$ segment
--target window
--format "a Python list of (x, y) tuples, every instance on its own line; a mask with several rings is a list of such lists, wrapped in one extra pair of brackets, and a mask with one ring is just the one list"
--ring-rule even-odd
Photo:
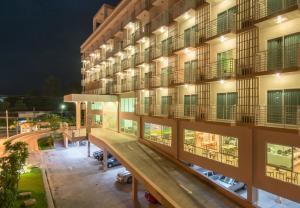
[(121, 98), (121, 112), (134, 112), (135, 106), (135, 98)]
[(234, 119), (235, 106), (237, 102), (237, 93), (233, 92), (229, 93), (218, 93), (217, 96), (217, 118), (220, 119), (230, 120)]
[(166, 115), (169, 114), (169, 106), (171, 103), (171, 101), (172, 97), (170, 96), (162, 96), (161, 99), (161, 113), (162, 115)]
[(185, 129), (184, 134), (184, 151), (197, 155), (226, 164), (238, 167), (238, 139), (233, 137), (224, 136), (215, 134), (201, 132)]
[(193, 60), (191, 61), (185, 62), (184, 65), (184, 81), (185, 83), (189, 83), (193, 81), (194, 79), (195, 81), (195, 77), (198, 66), (198, 64), (197, 60)]
[(168, 126), (160, 125), (149, 123), (144, 123), (144, 139), (154, 142), (169, 146), (171, 146), (172, 136), (172, 128)]
[(273, 178), (290, 183), (297, 185), (300, 185), (300, 148), (296, 147), (268, 143), (267, 146), (266, 175)]
[(196, 111), (197, 99), (197, 95), (184, 95), (184, 116), (190, 117), (188, 116), (194, 116)]
[(122, 119), (121, 121), (120, 130), (121, 132), (133, 135), (137, 135), (137, 122), (132, 120), (130, 120)]
[(103, 108), (103, 104), (99, 102), (95, 102), (97, 103), (92, 103), (91, 108), (93, 110), (101, 110)]
[(227, 50), (229, 51), (222, 52), (217, 54), (217, 76), (218, 78), (222, 78), (228, 76), (229, 76), (233, 73), (234, 69), (233, 56), (233, 50)]
[(184, 47), (194, 47), (196, 44), (196, 36), (197, 26), (194, 26), (185, 30), (184, 31)]
[(235, 6), (223, 12), (218, 14), (217, 19), (217, 34), (221, 34), (227, 32), (234, 27), (235, 21), (235, 15), (237, 12), (238, 8), (239, 7)]
[(283, 123), (293, 125), (297, 124), (297, 120), (299, 112), (298, 111), (300, 104), (300, 89), (291, 89), (287, 90), (276, 90), (268, 91), (267, 94), (267, 121), (270, 123)]
[(102, 125), (103, 123), (103, 116), (101, 115), (94, 115), (94, 124), (97, 125)]

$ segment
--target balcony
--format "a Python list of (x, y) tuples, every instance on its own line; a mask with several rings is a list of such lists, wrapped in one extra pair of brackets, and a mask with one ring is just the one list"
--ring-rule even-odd
[(298, 9), (299, 5), (298, 1), (296, 0), (277, 0), (277, 2), (276, 3), (271, 1), (261, 0), (257, 0), (255, 6), (255, 19), (257, 22), (265, 20), (269, 18), (275, 17), (275, 16), (283, 14)]
[(134, 41), (137, 42), (143, 38), (145, 37), (149, 37), (150, 35), (150, 25), (149, 23), (137, 29), (134, 34)]
[(173, 55), (173, 50), (172, 37), (171, 37), (167, 39), (158, 44), (153, 48), (155, 49), (151, 51), (153, 60), (155, 60), (161, 57), (168, 57), (172, 55)]
[(171, 21), (171, 17), (170, 16), (169, 11), (166, 10), (164, 11), (155, 17), (151, 19), (151, 32), (154, 32), (163, 26), (167, 26), (169, 25)]
[(196, 9), (200, 4), (204, 2), (203, 0), (181, 0), (177, 2), (171, 7), (171, 11), (170, 13), (172, 17), (172, 19), (175, 19), (184, 14), (190, 10), (192, 9)]
[(150, 7), (151, 9), (152, 3), (151, 5), (151, 0), (140, 0), (135, 6), (135, 15), (137, 19), (143, 19), (143, 17), (148, 16), (149, 12)]
[(139, 115), (153, 115), (153, 109), (152, 111), (153, 106), (148, 104), (136, 104), (136, 114)]
[(110, 65), (106, 67), (106, 76), (111, 77), (113, 76), (113, 67), (114, 66)]
[(123, 59), (121, 62), (121, 70), (124, 71), (129, 69), (130, 67), (130, 59), (126, 58), (127, 59)]
[(214, 20), (213, 20), (206, 25), (206, 27), (202, 28), (202, 32), (204, 30), (205, 37), (200, 37), (201, 42), (206, 41), (211, 41), (214, 39), (223, 35), (229, 34), (229, 36), (234, 36), (234, 35), (236, 31), (236, 15), (234, 14), (228, 14), (218, 18)]
[(227, 59), (225, 60), (219, 61), (212, 63), (209, 64), (208, 71), (204, 76), (206, 80), (218, 80), (229, 79), (235, 77), (236, 71), (236, 60), (234, 59)]
[(129, 47), (130, 46), (134, 46), (135, 42), (135, 39), (133, 34), (132, 37), (128, 38), (126, 38), (123, 42), (123, 46), (122, 44), (123, 49), (125, 49)]
[(234, 123), (235, 123), (237, 119), (237, 106), (235, 105), (224, 105), (226, 106), (220, 105), (209, 105), (208, 107), (204, 106), (199, 106), (197, 107), (197, 111), (196, 120), (210, 121), (213, 122)]
[(122, 42), (116, 42), (114, 45), (112, 53), (114, 54), (112, 55), (114, 55), (122, 51)]
[(258, 73), (267, 73), (282, 72), (286, 71), (299, 70), (300, 68), (300, 44), (291, 44), (289, 45), (284, 47), (280, 47), (273, 49), (271, 49), (257, 53), (255, 59), (255, 72)]
[(175, 118), (188, 119), (195, 119), (196, 117), (196, 115), (197, 105), (188, 105), (180, 104), (176, 104), (175, 106), (175, 110), (174, 114)]
[(170, 73), (163, 73), (152, 76), (150, 80), (151, 80), (150, 85), (151, 88), (167, 87), (171, 86), (172, 74), (171, 68), (169, 72)]
[(176, 70), (174, 71), (172, 76), (171, 77), (171, 84), (174, 85), (190, 84), (194, 84), (196, 83), (197, 71), (197, 66), (196, 68), (186, 69), (182, 69)]
[(300, 127), (300, 105), (279, 105), (275, 106), (259, 106), (256, 108), (255, 117), (255, 125), (258, 126), (265, 126), (279, 128), (295, 129), (299, 129)]
[(198, 43), (198, 41), (197, 34), (195, 30), (192, 30), (186, 33), (187, 34), (182, 34), (174, 38), (174, 51), (178, 53), (183, 52), (182, 50), (186, 48), (193, 48), (197, 47)]
[(113, 65), (113, 73), (115, 74), (121, 72), (121, 65), (117, 63), (116, 63), (114, 64)]
[(148, 48), (149, 49), (145, 49), (144, 52), (140, 53), (136, 53), (136, 65), (138, 65), (136, 66), (141, 65), (145, 63), (150, 63), (150, 49)]
[(172, 106), (173, 105), (154, 105), (153, 107), (154, 111), (153, 114), (154, 116), (165, 117), (171, 117), (173, 115)]
[(119, 84), (114, 84), (113, 87), (113, 93), (116, 94), (120, 94), (122, 92), (121, 87), (121, 85)]
[(134, 88), (134, 81), (133, 83), (131, 78), (127, 79), (124, 79), (122, 80), (121, 89), (122, 92), (129, 92), (133, 90)]

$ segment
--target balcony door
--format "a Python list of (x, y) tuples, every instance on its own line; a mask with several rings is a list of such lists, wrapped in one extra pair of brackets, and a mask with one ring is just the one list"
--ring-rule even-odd
[(218, 93), (217, 96), (217, 119), (223, 119), (227, 120), (235, 118), (234, 117), (234, 111), (235, 111), (234, 107), (237, 103), (237, 93), (235, 92), (232, 92), (228, 93)]
[(197, 103), (197, 95), (184, 95), (184, 116), (190, 117), (191, 116), (195, 115), (195, 112), (196, 108), (195, 110)]
[(218, 14), (217, 17), (217, 34), (221, 34), (224, 33), (229, 32), (230, 29), (232, 29), (235, 23), (235, 15), (237, 12), (237, 6), (236, 6)]
[(300, 47), (300, 33), (295, 34), (289, 35), (284, 37), (284, 62), (285, 68), (295, 67), (300, 65), (299, 63), (300, 55), (299, 51)]
[(165, 67), (161, 69), (161, 86), (168, 86), (170, 69), (169, 67)]
[(294, 125), (300, 122), (299, 120), (300, 114), (299, 109), (300, 111), (300, 89), (294, 89), (290, 90), (276, 90), (268, 91), (267, 96), (267, 122), (272, 123), (282, 123)]
[(161, 114), (164, 115), (168, 115), (169, 113), (169, 106), (171, 103), (171, 98), (173, 97), (169, 96), (161, 96)]
[(229, 51), (222, 52), (217, 54), (217, 77), (220, 78), (228, 76), (233, 72), (233, 67), (234, 69), (233, 62), (233, 50), (227, 50)]
[(150, 112), (150, 107), (152, 103), (152, 98), (150, 97), (144, 97), (144, 113), (149, 114)]
[(194, 61), (189, 61), (184, 63), (184, 81), (185, 83), (189, 83), (193, 82), (194, 79), (195, 81), (196, 72), (198, 65), (198, 64), (197, 60), (192, 60)]
[(267, 60), (268, 70), (273, 71), (277, 70), (282, 69), (283, 63), (282, 56), (283, 58), (283, 50), (282, 52), (283, 44), (283, 38), (281, 37), (273, 39), (269, 40), (268, 39), (267, 46), (268, 47)]
[(184, 45), (185, 49), (187, 47), (194, 47), (196, 44), (196, 30), (197, 32), (196, 26), (194, 26), (185, 30), (184, 31)]

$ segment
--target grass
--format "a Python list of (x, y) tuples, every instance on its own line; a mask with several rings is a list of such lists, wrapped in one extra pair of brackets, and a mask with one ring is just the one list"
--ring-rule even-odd
[[(32, 168), (30, 172), (21, 175), (21, 177), (19, 183), (19, 192), (32, 192), (32, 198), (35, 198), (37, 201), (36, 205), (32, 207), (39, 208), (47, 208), (47, 202), (44, 187), (42, 173), (40, 169), (38, 168)], [(17, 200), (13, 208), (17, 208), (22, 207), (23, 200)]]
[(40, 150), (44, 150), (53, 149), (54, 147), (54, 140), (51, 136), (47, 136), (47, 137), (42, 138), (38, 140), (38, 145)]

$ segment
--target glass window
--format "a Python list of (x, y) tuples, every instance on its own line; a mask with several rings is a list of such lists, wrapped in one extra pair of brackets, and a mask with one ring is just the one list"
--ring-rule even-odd
[(99, 110), (103, 109), (103, 107), (102, 103), (98, 102), (94, 103), (92, 103), (91, 108), (93, 110)]
[(185, 129), (184, 134), (184, 150), (193, 154), (197, 155), (221, 162), (226, 164), (234, 166), (238, 166), (238, 139), (233, 137), (222, 136), (220, 135), (202, 132)]
[(120, 130), (121, 132), (133, 135), (137, 135), (137, 122), (132, 120), (130, 120), (122, 119), (121, 121)]
[(150, 140), (157, 143), (163, 144), (169, 146), (171, 146), (172, 134), (172, 128), (168, 126), (158, 125), (157, 124), (145, 123), (144, 126), (144, 139)]
[(103, 121), (103, 116), (101, 115), (94, 115), (94, 124), (98, 125), (102, 125)]
[(134, 112), (135, 106), (135, 98), (121, 98), (121, 112)]
[(283, 181), (297, 185), (300, 185), (300, 148), (296, 147), (282, 145), (276, 144), (272, 144), (268, 143), (267, 146), (267, 155), (266, 174), (267, 176)]

